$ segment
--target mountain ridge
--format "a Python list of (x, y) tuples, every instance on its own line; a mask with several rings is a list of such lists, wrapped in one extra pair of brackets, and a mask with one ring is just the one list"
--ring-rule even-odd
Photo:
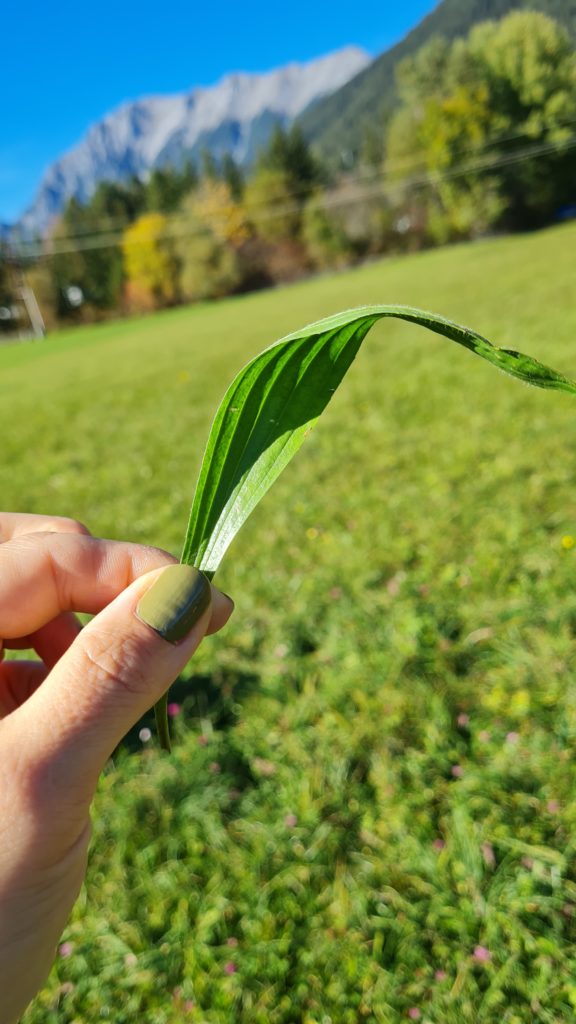
[(183, 162), (186, 157), (195, 158), (204, 147), (218, 157), (229, 151), (242, 166), (253, 161), (258, 144), (265, 142), (275, 123), (287, 125), (322, 97), (338, 88), (371, 61), (370, 54), (358, 47), (350, 46), (306, 63), (293, 62), (278, 69), (260, 74), (237, 72), (224, 76), (212, 87), (193, 87), (186, 92), (167, 95), (154, 95), (126, 101), (89, 127), (83, 138), (49, 167), (42, 179), (36, 198), (19, 222), (23, 231), (43, 231), (72, 196), (83, 202), (89, 198), (100, 180), (121, 181), (133, 175), (145, 175), (155, 167)]
[(86, 202), (100, 180), (121, 181), (133, 175), (144, 176), (156, 167), (182, 163), (185, 158), (197, 158), (205, 148), (217, 159), (229, 152), (243, 167), (250, 166), (277, 124), (287, 127), (296, 120), (320, 157), (334, 168), (349, 168), (359, 163), (365, 139), (371, 135), (381, 147), (387, 119), (396, 106), (395, 71), (399, 61), (415, 52), (436, 34), (451, 39), (464, 35), (481, 20), (498, 19), (516, 10), (539, 10), (562, 23), (576, 40), (576, 0), (443, 0), (402, 39), (374, 60), (360, 47), (350, 46), (303, 64), (295, 62), (261, 75), (237, 71), (222, 77), (213, 87), (193, 87), (186, 92), (165, 96), (154, 95), (125, 102), (90, 127), (81, 141), (51, 165), (41, 182), (37, 196), (18, 224), (25, 234), (44, 231), (71, 196)]

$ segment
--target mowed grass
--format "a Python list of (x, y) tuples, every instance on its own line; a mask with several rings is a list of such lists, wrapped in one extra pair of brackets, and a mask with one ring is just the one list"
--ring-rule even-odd
[[(208, 641), (173, 692), (183, 709), (175, 720), (176, 748), (171, 759), (139, 741), (136, 728), (105, 773), (98, 793), (89, 879), (48, 986), (25, 1017), (26, 1024), (182, 1024), (352, 1024), (420, 1019), (434, 1024), (560, 1022), (573, 1019), (576, 1005), (575, 736), (576, 403), (570, 397), (521, 386), (455, 345), (417, 328), (388, 321), (374, 328), (345, 382), (303, 449), (234, 543), (216, 580), (236, 601), (236, 613), (224, 633)], [(101, 536), (129, 538), (179, 551), (203, 446), (219, 399), (237, 369), (267, 343), (325, 314), (372, 302), (403, 302), (437, 311), (576, 377), (575, 226), (538, 234), (479, 243), (393, 260), (279, 290), (106, 326), (68, 331), (39, 344), (0, 348), (0, 382), (3, 415), (1, 491), (4, 508), (75, 515)]]

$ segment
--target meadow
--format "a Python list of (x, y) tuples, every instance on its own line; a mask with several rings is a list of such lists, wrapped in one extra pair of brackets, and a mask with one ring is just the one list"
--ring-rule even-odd
[[(451, 343), (417, 328), (387, 320), (373, 328), (346, 380), (297, 457), (236, 539), (215, 581), (237, 601), (226, 631), (208, 641), (173, 690), (175, 751), (165, 756), (135, 728), (109, 765), (98, 790), (88, 881), (63, 940), (50, 982), (23, 1019), (29, 1024), (357, 1024), (497, 1022), (560, 1024), (576, 1014), (576, 812), (575, 791), (576, 461), (574, 399), (520, 385)], [(314, 319), (356, 305), (394, 301), (427, 308), (475, 328), (496, 344), (519, 348), (572, 377), (576, 377), (576, 225), (531, 235), (491, 240), (393, 259), (274, 291), (53, 335), (43, 342), (0, 348), (0, 383), (3, 422), (0, 492), (4, 509), (66, 514), (83, 520), (95, 534), (157, 544), (178, 554), (202, 451), (218, 401), (237, 369), (266, 344)]]

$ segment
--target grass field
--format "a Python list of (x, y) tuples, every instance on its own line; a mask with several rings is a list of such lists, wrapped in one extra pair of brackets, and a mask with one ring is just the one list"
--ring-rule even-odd
[[(436, 1024), (566, 1022), (576, 1015), (575, 690), (576, 408), (572, 398), (524, 387), (443, 339), (390, 320), (375, 328), (316, 431), (235, 542), (216, 581), (236, 599), (236, 614), (224, 633), (206, 643), (172, 697), (182, 703), (172, 759), (130, 735), (103, 778), (97, 801), (89, 878), (49, 985), (25, 1017), (26, 1024), (202, 1024), (387, 1024), (410, 1019)], [(219, 399), (237, 368), (266, 344), (322, 315), (369, 302), (401, 302), (432, 309), (576, 377), (576, 227), (568, 226), (540, 234), (478, 243), (389, 261), (279, 290), (111, 325), (74, 330), (40, 343), (0, 348), (3, 430), (0, 492), (5, 509), (58, 513), (82, 519), (96, 533), (179, 549), (204, 441)]]

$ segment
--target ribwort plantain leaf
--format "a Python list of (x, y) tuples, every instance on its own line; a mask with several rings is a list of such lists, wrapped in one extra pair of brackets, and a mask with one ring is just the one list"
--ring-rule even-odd
[[(532, 385), (576, 394), (576, 383), (530, 357), (509, 349), (495, 347), (484, 337), (441, 316), (405, 306), (377, 305), (345, 311), (317, 322), (283, 338), (250, 361), (233, 380), (218, 409), (209, 436), (192, 505), (181, 561), (199, 568), (212, 579), (228, 547), (245, 521), (295, 454), (341, 382), (371, 327), (380, 319), (391, 317), (417, 324), (458, 343), (510, 375)], [(170, 748), (165, 699), (155, 707), (161, 745)]]

